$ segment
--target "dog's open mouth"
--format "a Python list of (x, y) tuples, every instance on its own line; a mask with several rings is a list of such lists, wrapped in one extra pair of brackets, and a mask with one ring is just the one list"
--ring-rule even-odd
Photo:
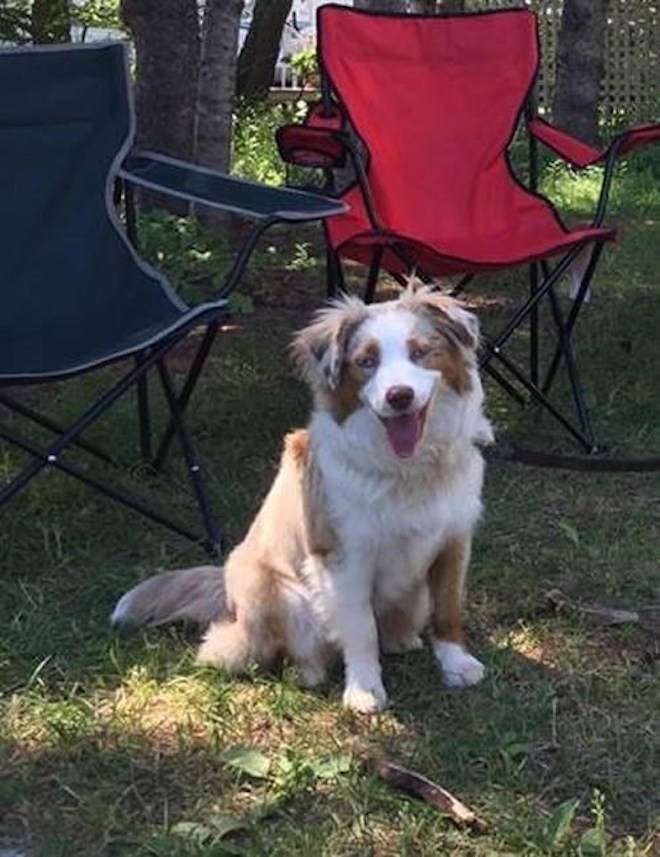
[(395, 454), (401, 458), (407, 458), (413, 455), (422, 436), (425, 424), (427, 408), (425, 407), (415, 412), (389, 417), (379, 417), (387, 433), (388, 440)]

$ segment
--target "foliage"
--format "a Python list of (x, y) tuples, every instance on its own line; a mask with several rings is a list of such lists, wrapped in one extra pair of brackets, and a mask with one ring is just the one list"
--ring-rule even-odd
[[(31, 42), (33, 38), (32, 5), (32, 0), (0, 0), (0, 42), (19, 45)], [(85, 33), (88, 28), (93, 27), (120, 29), (121, 25), (119, 14), (119, 0), (76, 0), (71, 9), (72, 19), (83, 28), (83, 41)]]
[(118, 29), (122, 28), (119, 11), (119, 0), (84, 0), (75, 3), (75, 9), (72, 16), (83, 29), (83, 41), (85, 31), (89, 28), (99, 28)]
[(159, 209), (155, 209), (141, 216), (138, 227), (141, 253), (155, 266), (167, 270), (171, 283), (185, 298), (212, 297), (221, 287), (227, 267), (229, 252), (226, 242), (205, 230), (195, 217), (178, 217)]
[(240, 105), (234, 116), (233, 149), (232, 171), (239, 176), (279, 186), (285, 182), (286, 171), (277, 149), (275, 138), (275, 133), (280, 126), (301, 120), (307, 110), (304, 102), (291, 103), (252, 105), (246, 103)]
[(290, 65), (300, 78), (303, 86), (307, 86), (315, 81), (319, 73), (316, 49), (311, 47), (303, 50), (292, 56), (290, 60)]
[(560, 846), (569, 834), (576, 812), (580, 802), (578, 799), (571, 799), (561, 803), (553, 812), (544, 825), (541, 838), (543, 843), (547, 850), (551, 851)]
[(12, 44), (23, 44), (31, 41), (31, 12), (29, 0), (0, 0), (0, 42)]

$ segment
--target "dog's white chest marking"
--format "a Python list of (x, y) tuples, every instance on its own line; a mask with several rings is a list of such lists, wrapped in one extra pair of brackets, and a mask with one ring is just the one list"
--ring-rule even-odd
[[(351, 556), (361, 557), (354, 572), (370, 578), (377, 601), (393, 602), (423, 579), (431, 563), (450, 535), (470, 532), (479, 515), (482, 462), (477, 454), (460, 469), (460, 478), (439, 479), (438, 462), (429, 461), (410, 477), (395, 467), (378, 468), (382, 458), (391, 466), (392, 458), (386, 449), (381, 453), (377, 444), (380, 427), (366, 414), (355, 416), (356, 427), (346, 426), (340, 438), (333, 426), (321, 414), (314, 427), (324, 436), (317, 449), (318, 461), (322, 473), (328, 512), (332, 525), (341, 535), (342, 553), (349, 562)], [(363, 437), (364, 449), (348, 441), (352, 455), (347, 456), (347, 434)], [(360, 457), (365, 468), (354, 466)], [(332, 440), (337, 440), (341, 448), (336, 448)]]

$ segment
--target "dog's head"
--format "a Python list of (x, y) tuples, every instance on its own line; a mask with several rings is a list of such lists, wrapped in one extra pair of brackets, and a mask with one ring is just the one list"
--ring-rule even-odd
[(429, 411), (441, 398), (469, 396), (478, 380), (475, 367), (475, 353), (479, 337), (478, 320), (456, 301), (425, 288), (408, 287), (397, 300), (368, 306), (355, 297), (346, 297), (318, 313), (314, 322), (297, 334), (293, 345), (294, 357), (304, 376), (316, 394), (317, 406), (330, 412), (341, 425), (360, 409), (368, 409), (379, 419), (395, 456), (402, 458), (414, 456), (424, 436)]

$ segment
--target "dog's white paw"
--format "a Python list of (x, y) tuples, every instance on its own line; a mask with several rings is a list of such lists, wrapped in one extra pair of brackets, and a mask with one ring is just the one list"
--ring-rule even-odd
[(423, 647), (423, 641), (419, 635), (415, 634), (402, 639), (394, 640), (383, 640), (381, 645), (382, 651), (386, 654), (401, 654), (421, 650)]
[(371, 687), (364, 687), (363, 685), (353, 682), (348, 682), (344, 691), (343, 698), (343, 703), (344, 707), (360, 713), (374, 713), (384, 709), (388, 703), (387, 693), (381, 683)]
[(437, 641), (433, 645), (434, 652), (442, 667), (445, 686), (453, 688), (465, 688), (479, 683), (485, 675), (485, 667), (481, 662), (467, 652), (461, 644), (449, 642)]

